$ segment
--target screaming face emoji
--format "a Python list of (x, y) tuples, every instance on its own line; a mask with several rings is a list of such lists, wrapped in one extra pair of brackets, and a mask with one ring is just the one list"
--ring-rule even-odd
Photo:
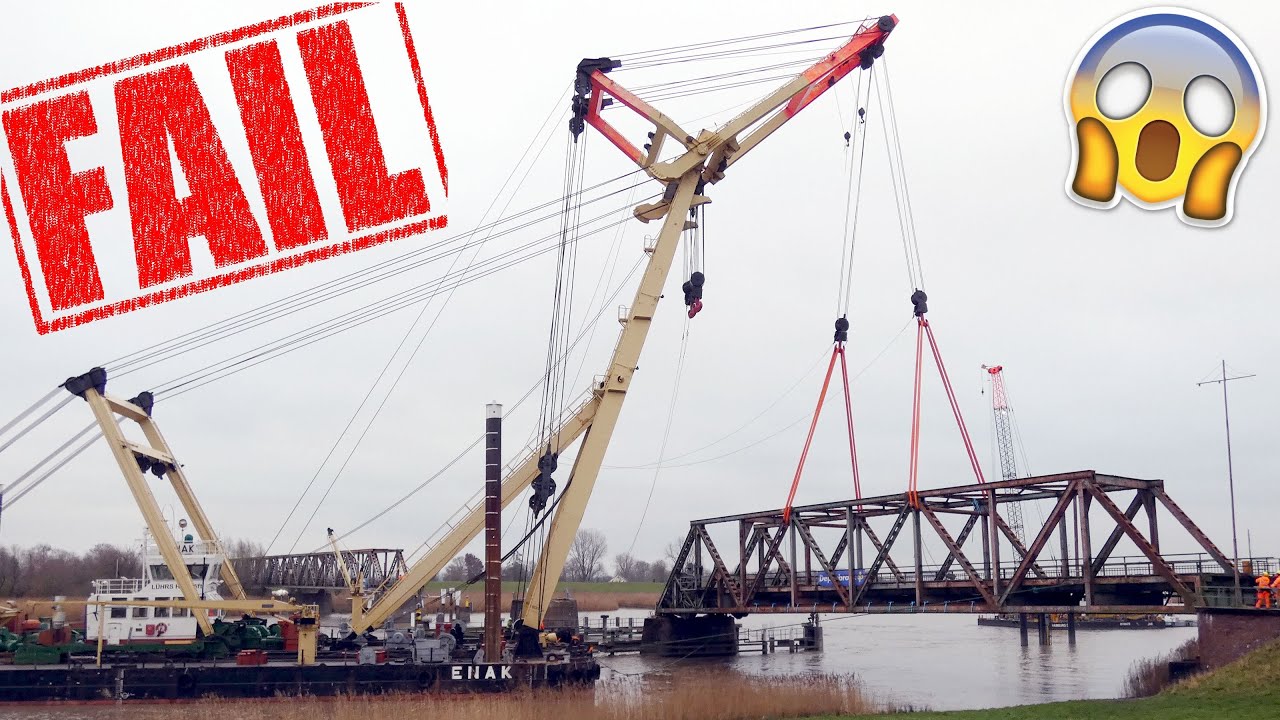
[(1085, 206), (1114, 208), (1121, 194), (1139, 206), (1154, 209), (1177, 205), (1179, 218), (1192, 225), (1221, 226), (1231, 219), (1235, 185), (1250, 154), (1261, 140), (1265, 123), (1265, 91), (1260, 73), (1249, 51), (1229, 31), (1207, 17), (1183, 9), (1149, 9), (1120, 18), (1094, 36), (1078, 57), (1066, 87), (1065, 104), (1072, 131), (1073, 166), (1067, 187), (1068, 195)]

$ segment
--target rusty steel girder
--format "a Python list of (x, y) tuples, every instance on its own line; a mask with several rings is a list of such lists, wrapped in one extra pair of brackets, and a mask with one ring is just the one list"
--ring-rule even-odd
[[(1233, 564), (1168, 496), (1162, 480), (1145, 480), (1083, 471), (919, 491), (916, 505), (906, 493), (793, 507), (788, 521), (781, 509), (694, 520), (656, 609), (667, 614), (735, 614), (795, 612), (1054, 612), (1108, 614), (1143, 612), (1188, 613), (1204, 601), (1206, 590), (1217, 591), (1232, 584)], [(1026, 527), (1030, 544), (1024, 547), (992, 506), (1053, 500), (1053, 508), (1038, 527)], [(1163, 554), (1158, 526), (1161, 507), (1186, 533), (1184, 544), (1198, 549), (1195, 553)], [(712, 531), (730, 525), (736, 532), (728, 556), (712, 542)], [(925, 564), (925, 538), (941, 544), (947, 554), (940, 565)], [(1112, 557), (1121, 541), (1129, 540), (1140, 554), (1128, 557)], [(1001, 566), (999, 541), (1014, 549), (1013, 560)], [(1041, 561), (1056, 533), (1055, 562)], [(1254, 558), (1255, 567), (1276, 567), (1275, 558)], [(836, 532), (827, 554), (819, 534)], [(979, 549), (968, 541), (977, 527), (984, 541)], [(897, 542), (910, 519), (912, 541)], [(1094, 531), (1108, 533), (1101, 545), (1091, 542)], [(872, 521), (888, 526), (883, 538), (872, 528)], [(1076, 556), (1072, 558), (1067, 536), (1075, 534)], [(869, 563), (863, 566), (863, 542), (869, 542)], [(1144, 529), (1135, 521), (1145, 509)]]

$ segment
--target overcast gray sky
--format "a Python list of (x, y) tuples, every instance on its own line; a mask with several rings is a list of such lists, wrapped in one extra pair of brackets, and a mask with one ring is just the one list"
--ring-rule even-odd
[[(1004, 364), (1032, 472), (1086, 469), (1165, 481), (1170, 492), (1224, 548), (1230, 545), (1220, 392), (1195, 386), (1225, 357), (1231, 369), (1259, 377), (1233, 384), (1231, 401), (1242, 554), (1248, 528), (1256, 555), (1277, 551), (1275, 420), (1277, 335), (1266, 319), (1277, 300), (1274, 208), (1280, 177), (1270, 138), (1255, 153), (1237, 190), (1234, 221), (1220, 230), (1188, 228), (1170, 210), (1148, 213), (1125, 203), (1110, 212), (1081, 208), (1063, 193), (1072, 153), (1062, 99), (1065, 77), (1081, 45), (1101, 26), (1140, 5), (1127, 2), (969, 5), (902, 1), (898, 4), (702, 2), (695, 12), (640, 4), (410, 4), (409, 15), (450, 171), (449, 229), (54, 334), (39, 337), (32, 324), (12, 247), (0, 249), (0, 422), (67, 377), (109, 359), (469, 229), (477, 223), (572, 77), (578, 59), (893, 13), (902, 21), (886, 47), (934, 329), (988, 475), (992, 475), (988, 395), (982, 395), (981, 363)], [(785, 499), (830, 346), (845, 203), (845, 132), (853, 103), (847, 81), (758, 148), (709, 193), (705, 311), (688, 323), (679, 300), (680, 268), (674, 270), (583, 525), (605, 530), (612, 550), (654, 557), (695, 518), (779, 506)], [(269, 541), (418, 313), (416, 306), (157, 405), (156, 416), (223, 535)], [(481, 433), (485, 402), (514, 403), (542, 373), (554, 267), (549, 255), (457, 290), (302, 539), (299, 551), (323, 544), (325, 527), (352, 528), (434, 473)], [(851, 370), (867, 368), (854, 385), (864, 493), (900, 492), (906, 488), (913, 344), (907, 279), (877, 110), (872, 109), (855, 270)], [(0, 34), (0, 86), (12, 87), (309, 7), (305, 2), (210, 3), (174, 12), (170, 3), (10, 3)], [(77, 549), (138, 538), (142, 521), (105, 446), (99, 443), (3, 516), (0, 544), (46, 543)], [(448, 260), (115, 381), (110, 390), (123, 397), (444, 272)], [(348, 545), (415, 548), (482, 483), (482, 453), (474, 452), (413, 499), (348, 540)], [(936, 375), (926, 375), (920, 486), (965, 484), (972, 478)], [(656, 227), (633, 222), (622, 235), (607, 232), (582, 241), (576, 303), (585, 308), (601, 275), (621, 280)], [(853, 496), (838, 406), (821, 424), (797, 500), (810, 503)], [(1194, 3), (1242, 36), (1265, 72), (1280, 63), (1262, 33), (1280, 20), (1271, 3)], [(0, 478), (13, 478), (90, 420), (77, 401), (0, 457)], [(563, 123), (509, 206), (516, 211), (559, 196), (564, 155)], [(603, 369), (617, 331), (613, 306), (630, 303), (633, 282), (605, 309), (591, 343), (570, 365), (575, 392)], [(764, 85), (741, 94), (684, 98), (664, 105), (692, 131), (724, 121)], [(628, 172), (626, 160), (597, 135), (588, 139), (587, 183)], [(668, 418), (681, 339), (687, 327), (687, 351), (666, 452), (673, 466), (654, 473)], [(508, 461), (530, 433), (537, 408), (532, 400), (508, 421)], [(330, 462), (299, 510), (308, 516), (341, 462)], [(491, 257), (535, 236), (494, 238), (480, 256)], [(657, 68), (618, 80), (651, 83), (678, 76)], [(296, 516), (275, 549), (288, 549), (303, 527)], [(389, 157), (393, 171), (415, 166), (403, 157)], [(639, 519), (652, 483), (654, 496), (643, 525)]]

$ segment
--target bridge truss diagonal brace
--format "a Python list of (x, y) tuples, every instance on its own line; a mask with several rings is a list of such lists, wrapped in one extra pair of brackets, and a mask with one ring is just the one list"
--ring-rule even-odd
[(736, 605), (740, 606), (743, 602), (734, 574), (730, 574), (728, 569), (704, 526), (699, 525), (695, 527), (699, 538), (710, 555), (713, 562), (713, 570), (711, 579), (713, 583), (718, 579), (721, 586), (726, 589)]
[(1151, 489), (1152, 494), (1161, 502), (1170, 513), (1183, 527), (1220, 565), (1224, 572), (1230, 573), (1234, 571), (1234, 564), (1203, 532), (1189, 517), (1165, 492), (1162, 488), (1157, 487)]
[[(769, 566), (776, 560), (779, 564), (779, 569), (789, 576), (791, 571), (790, 567), (782, 557), (780, 551), (781, 544), (786, 534), (785, 526), (778, 528), (776, 533), (771, 533), (767, 527), (761, 528), (760, 532), (767, 541), (765, 545), (765, 552), (757, 572), (752, 579), (750, 587), (744, 594), (744, 601), (751, 599), (760, 591), (767, 575)], [(747, 558), (742, 558), (745, 563)]]
[[(890, 569), (897, 582), (905, 582), (905, 576), (888, 553), (888, 548), (880, 539), (864, 518), (858, 520), (867, 538), (876, 549), (878, 554), (875, 561), (880, 561)], [(906, 516), (910, 509), (905, 507), (899, 514), (895, 523), (895, 527), (900, 529), (900, 524), (905, 522)], [(872, 563), (878, 572), (879, 564)], [(891, 532), (890, 538), (896, 537), (896, 533)], [(872, 578), (873, 574), (869, 571), (867, 576)], [(892, 546), (892, 538), (887, 543)]]
[[(1020, 560), (1028, 554), (1028, 550), (1012, 529), (998, 512), (994, 514), (995, 521), (1001, 532), (1019, 555)], [(1033, 560), (1030, 571), (1042, 579), (1048, 576), (1041, 566)]]
[[(865, 592), (869, 589), (883, 564), (889, 564), (898, 582), (905, 582), (904, 576), (896, 568), (889, 557), (889, 553), (907, 519), (911, 514), (911, 507), (904, 504), (896, 518), (883, 546), (871, 531), (869, 525), (864, 523), (863, 527), (872, 543), (878, 550), (877, 555), (867, 570), (863, 584), (857, 590), (850, 605), (857, 605), (861, 600)], [(851, 584), (857, 584), (851, 578)]]
[(1077, 493), (1082, 480), (1073, 480), (1067, 484), (1058, 500), (1026, 554), (1022, 558), (1007, 586), (1000, 597), (999, 605), (1004, 606), (1026, 579), (1031, 567), (1053, 533), (1058, 523), (1063, 521), (1066, 513)]
[[(951, 556), (957, 560), (965, 571), (975, 589), (989, 606), (994, 606), (998, 603), (990, 588), (984, 583), (982, 578), (962, 551), (961, 547), (952, 537), (935, 513), (925, 503), (919, 510), (926, 518), (947, 547)], [(967, 522), (965, 530), (971, 530), (972, 524)]]
[[(976, 513), (969, 516), (969, 517), (956, 539), (955, 543), (958, 548), (963, 548), (964, 544), (981, 517)], [(935, 581), (940, 581), (944, 579), (951, 566), (957, 557), (955, 552), (950, 552), (941, 565), (935, 575)]]
[(1184, 603), (1188, 605), (1196, 605), (1195, 593), (1180, 580), (1173, 569), (1111, 499), (1102, 491), (1091, 485), (1086, 485), (1086, 489), (1114, 520), (1135, 545), (1150, 561), (1154, 570), (1182, 597)]
[[(1118, 523), (1108, 537), (1092, 561), (1092, 575), (1097, 576), (1101, 571), (1120, 540), (1124, 535), (1123, 529)], [(1139, 490), (1124, 513), (1125, 517), (1130, 521), (1134, 520), (1139, 510), (1143, 507), (1145, 500), (1145, 491)]]
[[(840, 601), (846, 605), (850, 602), (849, 592), (839, 580), (832, 563), (828, 561), (809, 529), (799, 518), (794, 518), (793, 523), (808, 551), (812, 552), (822, 570), (826, 572)], [(850, 578), (850, 583), (853, 584), (853, 578)]]

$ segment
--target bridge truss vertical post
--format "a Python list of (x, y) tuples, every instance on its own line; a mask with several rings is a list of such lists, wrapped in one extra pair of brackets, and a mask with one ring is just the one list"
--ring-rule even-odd
[(922, 538), (920, 518), (920, 510), (917, 508), (912, 510), (914, 556), (915, 604), (917, 608), (923, 606), (924, 600), (923, 557)]
[(796, 530), (795, 525), (783, 525), (777, 532), (784, 533), (790, 533), (791, 538), (787, 538), (791, 543), (791, 555), (787, 562), (791, 562), (791, 606), (795, 607), (800, 595), (799, 590), (796, 586)]
[(1061, 571), (1063, 579), (1069, 577), (1071, 573), (1070, 566), (1068, 542), (1067, 524), (1064, 520), (1059, 521), (1058, 525), (1061, 559)]
[(996, 490), (990, 487), (987, 492), (987, 500), (989, 516), (987, 525), (984, 526), (984, 537), (990, 536), (991, 572), (992, 592), (999, 598), (1001, 591), (1000, 537), (998, 532), (999, 524)]
[(1158, 528), (1157, 521), (1157, 511), (1156, 500), (1153, 494), (1147, 491), (1139, 491), (1142, 497), (1143, 503), (1148, 519), (1148, 525), (1149, 529), (1148, 538), (1152, 546), (1158, 554), (1160, 549)]
[(1085, 606), (1094, 606), (1094, 576), (1089, 515), (1091, 497), (1086, 488), (1085, 481), (1078, 484), (1075, 502), (1077, 510), (1081, 547), (1081, 560), (1085, 598)]
[(857, 533), (852, 507), (845, 507), (845, 514), (846, 565), (849, 579), (849, 599), (855, 597), (857, 588), (856, 579), (856, 570), (860, 563), (860, 544), (855, 537)]

